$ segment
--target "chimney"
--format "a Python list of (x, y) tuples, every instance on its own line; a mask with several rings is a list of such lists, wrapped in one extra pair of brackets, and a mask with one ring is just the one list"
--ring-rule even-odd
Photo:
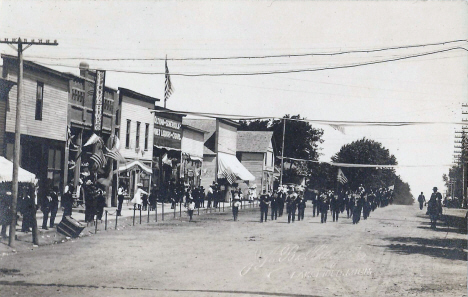
[(89, 70), (89, 65), (88, 63), (83, 61), (84, 62), (80, 62), (79, 66), (80, 72), (80, 76), (85, 77), (87, 77), (87, 74)]

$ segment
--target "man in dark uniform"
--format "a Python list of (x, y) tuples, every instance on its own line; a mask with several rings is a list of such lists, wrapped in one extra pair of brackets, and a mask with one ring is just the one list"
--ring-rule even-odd
[(260, 197), (260, 205), (261, 217), (261, 221), (262, 223), (265, 219), (265, 223), (267, 221), (268, 209), (270, 201), (270, 198), (266, 191), (267, 190), (263, 190), (263, 193)]
[(286, 202), (286, 195), (287, 195), (285, 190), (281, 185), (278, 189), (278, 199), (277, 203), (279, 215), (280, 217), (283, 215), (285, 200)]
[(364, 199), (360, 197), (362, 196), (359, 196), (355, 198), (355, 203), (353, 211), (353, 224), (355, 224), (359, 223), (361, 215), (362, 207), (362, 200)]
[(330, 203), (328, 194), (324, 192), (321, 196), (320, 199), (320, 205), (321, 219), (321, 223), (326, 223), (327, 219), (328, 212)]
[(297, 203), (296, 198), (297, 200), (297, 195), (292, 188), (291, 190), (290, 188), (290, 192), (286, 199), (286, 203), (288, 215), (288, 223), (294, 222), (295, 220), (295, 216), (297, 204), (295, 203)]
[(329, 196), (330, 200), (330, 205), (332, 212), (332, 214), (333, 222), (338, 221), (340, 209), (340, 202), (338, 197), (331, 192)]
[(353, 213), (355, 202), (354, 194), (349, 193), (348, 196), (346, 209), (347, 211), (347, 218), (349, 219), (353, 214)]
[(298, 213), (298, 221), (303, 220), (304, 220), (304, 216), (306, 205), (306, 200), (304, 196), (302, 191), (299, 191), (298, 198), (297, 197)]
[(278, 196), (281, 194), (277, 191), (271, 196), (270, 205), (271, 203), (271, 220), (277, 220), (278, 212), (278, 206), (279, 200)]

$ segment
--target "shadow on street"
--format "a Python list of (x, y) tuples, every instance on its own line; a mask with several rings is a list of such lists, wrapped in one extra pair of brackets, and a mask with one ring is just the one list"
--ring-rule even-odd
[(415, 237), (390, 237), (385, 239), (392, 243), (385, 247), (398, 254), (420, 254), (435, 257), (456, 260), (467, 261), (467, 252), (463, 250), (467, 248), (467, 239), (461, 239), (427, 238)]

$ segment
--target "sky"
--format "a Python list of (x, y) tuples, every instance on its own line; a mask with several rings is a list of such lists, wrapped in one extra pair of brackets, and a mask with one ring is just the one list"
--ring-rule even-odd
[[(285, 114), (297, 114), (313, 120), (456, 122), (462, 121), (462, 103), (468, 103), (468, 51), (460, 49), (398, 61), (341, 69), (261, 75), (209, 76), (181, 76), (176, 74), (210, 74), (274, 72), (340, 66), (424, 53), (458, 47), (468, 48), (468, 42), (422, 47), (337, 55), (292, 57), (287, 55), (311, 53), (326, 53), (435, 43), (468, 39), (468, 3), (464, 1), (197, 1), (0, 1), (0, 39), (17, 37), (58, 40), (59, 46), (33, 46), (25, 51), (24, 58), (58, 70), (78, 74), (79, 61), (88, 61), (90, 68), (107, 69), (106, 86), (128, 88), (156, 98), (164, 98), (164, 58), (225, 57), (283, 55), (284, 57), (214, 60), (167, 61), (175, 91), (167, 102), (167, 107), (176, 110), (281, 117)], [(448, 165), (453, 162), (455, 131), (461, 129), (460, 125), (442, 124), (395, 127), (345, 127), (345, 135), (326, 125), (313, 125), (324, 130), (320, 160), (328, 161), (343, 145), (364, 137), (378, 141), (394, 155), (402, 166), (418, 166), (397, 168), (397, 173), (410, 184), (414, 196), (423, 191), (429, 193), (434, 185), (444, 190), (442, 174), (448, 172)], [(95, 58), (160, 58), (156, 60), (126, 60), (100, 61)], [(16, 54), (8, 45), (0, 44), (0, 53)], [(143, 74), (116, 72), (111, 70), (151, 72), (160, 74)]]

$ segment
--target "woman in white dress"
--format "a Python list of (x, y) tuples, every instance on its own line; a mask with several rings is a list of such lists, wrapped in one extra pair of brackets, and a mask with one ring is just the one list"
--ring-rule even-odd
[(135, 207), (137, 204), (139, 209), (140, 208), (142, 204), (142, 197), (141, 199), (142, 194), (144, 194), (148, 195), (149, 194), (140, 187), (144, 186), (140, 183), (138, 184), (137, 185), (137, 190), (136, 190), (133, 198), (131, 201), (131, 203), (134, 203)]

